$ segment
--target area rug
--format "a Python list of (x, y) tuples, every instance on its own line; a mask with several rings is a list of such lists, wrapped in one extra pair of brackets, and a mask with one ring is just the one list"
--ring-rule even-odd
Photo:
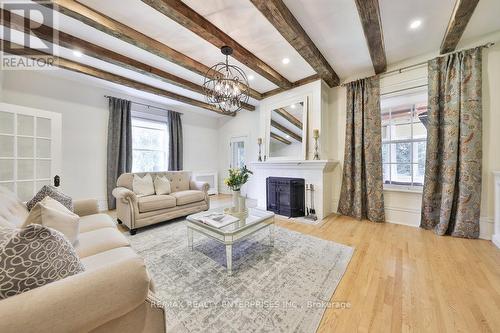
[(128, 236), (134, 249), (143, 256), (155, 283), (157, 294), (166, 308), (168, 332), (315, 332), (326, 308), (332, 306), (329, 302), (346, 269), (354, 250), (350, 247), (292, 231), (276, 226), (274, 247), (270, 247), (268, 230), (263, 230), (233, 246), (233, 276), (228, 276), (225, 269), (225, 246), (194, 232), (194, 251), (188, 250), (186, 226), (183, 219), (171, 222), (141, 230), (134, 236)]

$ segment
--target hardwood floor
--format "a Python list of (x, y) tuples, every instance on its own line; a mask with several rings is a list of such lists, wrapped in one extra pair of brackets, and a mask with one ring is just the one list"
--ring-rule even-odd
[(470, 240), (436, 236), (433, 232), (411, 227), (387, 223), (379, 224), (366, 221), (358, 221), (344, 216), (333, 216), (326, 219), (318, 226), (305, 225), (280, 219), (278, 225), (303, 233), (355, 247), (355, 252), (346, 272), (330, 302), (348, 302), (351, 308), (337, 309), (331, 308), (326, 310), (319, 328), (319, 332), (500, 332), (500, 251), (491, 242), (483, 240)]
[[(313, 226), (278, 218), (277, 224), (295, 231), (355, 247), (355, 252), (346, 272), (330, 302), (344, 302), (351, 305), (347, 308), (327, 308), (317, 332), (500, 332), (500, 251), (489, 241), (436, 236), (433, 232), (411, 227), (387, 223), (380, 224), (338, 216), (331, 216), (318, 225)], [(212, 207), (230, 203), (230, 196), (212, 196)]]

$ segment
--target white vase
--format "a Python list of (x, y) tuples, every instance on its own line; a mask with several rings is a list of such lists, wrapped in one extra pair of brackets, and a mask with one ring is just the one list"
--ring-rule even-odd
[(232, 193), (232, 209), (234, 212), (238, 212), (240, 208), (240, 190), (233, 190)]

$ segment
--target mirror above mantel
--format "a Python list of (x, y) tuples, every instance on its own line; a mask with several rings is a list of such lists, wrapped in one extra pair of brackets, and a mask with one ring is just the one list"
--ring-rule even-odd
[(268, 110), (267, 133), (267, 146), (268, 158), (271, 160), (303, 160), (306, 158), (307, 136), (307, 98), (303, 98), (285, 102), (281, 105), (274, 106)]

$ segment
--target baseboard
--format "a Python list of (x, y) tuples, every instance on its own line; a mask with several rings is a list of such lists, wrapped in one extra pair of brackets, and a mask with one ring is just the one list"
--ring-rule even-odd
[[(420, 224), (421, 210), (409, 208), (392, 206), (385, 206), (386, 220), (387, 223), (409, 226), (418, 228)], [(500, 235), (495, 235), (495, 238), (493, 238), (494, 226), (494, 219), (489, 217), (480, 217), (480, 233), (479, 238), (486, 240), (492, 240), (500, 249)], [(334, 199), (334, 203), (335, 211), (337, 210), (338, 199)]]
[(494, 234), (492, 237), (492, 241), (494, 245), (498, 248), (500, 248), (500, 234)]

